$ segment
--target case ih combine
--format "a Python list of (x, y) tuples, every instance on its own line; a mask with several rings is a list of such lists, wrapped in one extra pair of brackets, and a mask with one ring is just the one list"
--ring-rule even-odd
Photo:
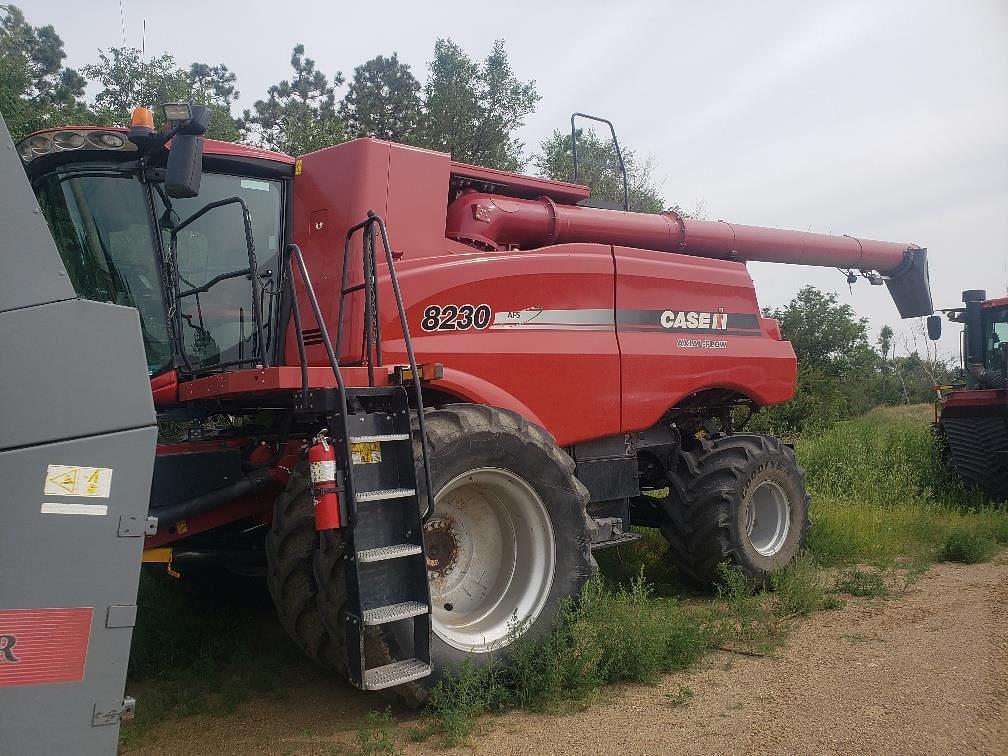
[(760, 581), (795, 557), (807, 536), (809, 498), (792, 450), (776, 438), (746, 433), (732, 418), (791, 398), (796, 383), (795, 355), (774, 321), (761, 316), (746, 260), (840, 267), (886, 284), (903, 318), (932, 314), (925, 250), (915, 246), (591, 207), (588, 188), (453, 162), (448, 155), (363, 138), (296, 158), (202, 138), (208, 113), (200, 106), (165, 106), (166, 128), (156, 133), (149, 110), (137, 109), (130, 130), (74, 127), (36, 132), (17, 147), (78, 295), (136, 307), (140, 314), (153, 396), (161, 426), (150, 506), (159, 526), (147, 540), (145, 561), (213, 560), (249, 571), (262, 562), (282, 623), (305, 652), (369, 690), (409, 683), (470, 655), (478, 665), (509, 644), (516, 623), (536, 635), (549, 627), (560, 601), (577, 593), (592, 570), (591, 551), (632, 541), (631, 524), (660, 527), (683, 574), (704, 583), (727, 560)]
[[(979, 490), (993, 502), (1008, 501), (1008, 383), (1008, 298), (988, 300), (984, 290), (966, 290), (962, 296), (964, 307), (944, 310), (949, 320), (963, 324), (961, 351), (965, 384), (954, 387), (940, 387), (936, 404), (935, 427), (940, 447), (947, 463), (965, 485)], [(941, 316), (935, 315), (928, 318), (929, 336), (937, 341), (941, 333)]]

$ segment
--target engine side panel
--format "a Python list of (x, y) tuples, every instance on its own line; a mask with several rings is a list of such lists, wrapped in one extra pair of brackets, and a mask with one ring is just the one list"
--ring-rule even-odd
[(743, 264), (698, 258), (662, 252), (618, 247), (614, 248), (616, 272), (616, 318), (621, 356), (623, 432), (637, 431), (652, 426), (665, 411), (693, 393), (708, 388), (732, 389), (751, 398), (761, 405), (779, 403), (792, 398), (796, 377), (796, 359), (790, 342), (779, 340), (773, 321), (761, 318), (752, 280)]
[[(613, 268), (611, 247), (600, 245), (568, 245), (531, 252), (474, 253), (399, 262), (396, 269), (406, 305), (409, 326), (418, 361), (444, 363), (446, 379), (432, 384), (470, 400), (513, 409), (548, 428), (562, 445), (619, 432), (620, 419), (619, 359), (613, 319)], [(405, 348), (394, 307), (383, 308), (382, 331), (386, 363), (405, 362)], [(380, 277), (382, 302), (394, 302), (386, 273)]]

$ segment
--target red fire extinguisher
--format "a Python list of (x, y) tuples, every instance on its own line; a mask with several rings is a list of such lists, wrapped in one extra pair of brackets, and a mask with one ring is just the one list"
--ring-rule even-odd
[(322, 429), (315, 438), (307, 453), (309, 463), (316, 531), (341, 528), (340, 503), (340, 488), (337, 476), (337, 456), (335, 448), (326, 437), (326, 429)]

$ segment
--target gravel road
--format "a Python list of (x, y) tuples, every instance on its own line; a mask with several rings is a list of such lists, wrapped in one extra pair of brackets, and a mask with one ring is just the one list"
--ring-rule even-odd
[[(517, 713), (485, 719), (471, 745), (444, 752), (433, 742), (417, 746), (405, 736), (413, 716), (401, 711), (399, 741), (406, 753), (467, 754), (579, 754), (853, 753), (860, 754), (963, 753), (1008, 754), (1008, 562), (1004, 555), (995, 563), (971, 566), (946, 564), (934, 567), (904, 594), (884, 600), (850, 599), (842, 609), (820, 613), (805, 621), (773, 657), (760, 658), (717, 652), (688, 673), (669, 675), (657, 686), (627, 686), (608, 689), (581, 711), (543, 715)], [(292, 689), (286, 700), (246, 703), (232, 716), (217, 719), (201, 716), (167, 723), (154, 730), (135, 754), (344, 754), (355, 747), (360, 718), (372, 701), (336, 683)], [(683, 686), (693, 693), (681, 706)]]

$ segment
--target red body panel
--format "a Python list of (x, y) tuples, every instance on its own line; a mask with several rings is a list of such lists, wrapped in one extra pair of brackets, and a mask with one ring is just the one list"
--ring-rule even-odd
[[(616, 312), (653, 311), (650, 322), (621, 325), (619, 332), (623, 386), (623, 431), (636, 431), (652, 426), (667, 410), (694, 392), (710, 388), (729, 389), (752, 398), (759, 405), (775, 404), (792, 398), (796, 377), (796, 358), (789, 342), (780, 341), (764, 329), (752, 282), (745, 265), (636, 249), (616, 248)], [(729, 314), (745, 314), (752, 327), (727, 330), (723, 333), (686, 333), (661, 327), (660, 312), (665, 311), (722, 311)], [(705, 342), (718, 345), (704, 347)]]
[(954, 411), (960, 409), (979, 407), (1008, 407), (1008, 390), (1002, 389), (973, 389), (949, 392), (943, 396), (944, 411)]
[(83, 680), (93, 614), (93, 607), (78, 608), (45, 608), (4, 610), (0, 611), (0, 687), (54, 683), (77, 682)]

